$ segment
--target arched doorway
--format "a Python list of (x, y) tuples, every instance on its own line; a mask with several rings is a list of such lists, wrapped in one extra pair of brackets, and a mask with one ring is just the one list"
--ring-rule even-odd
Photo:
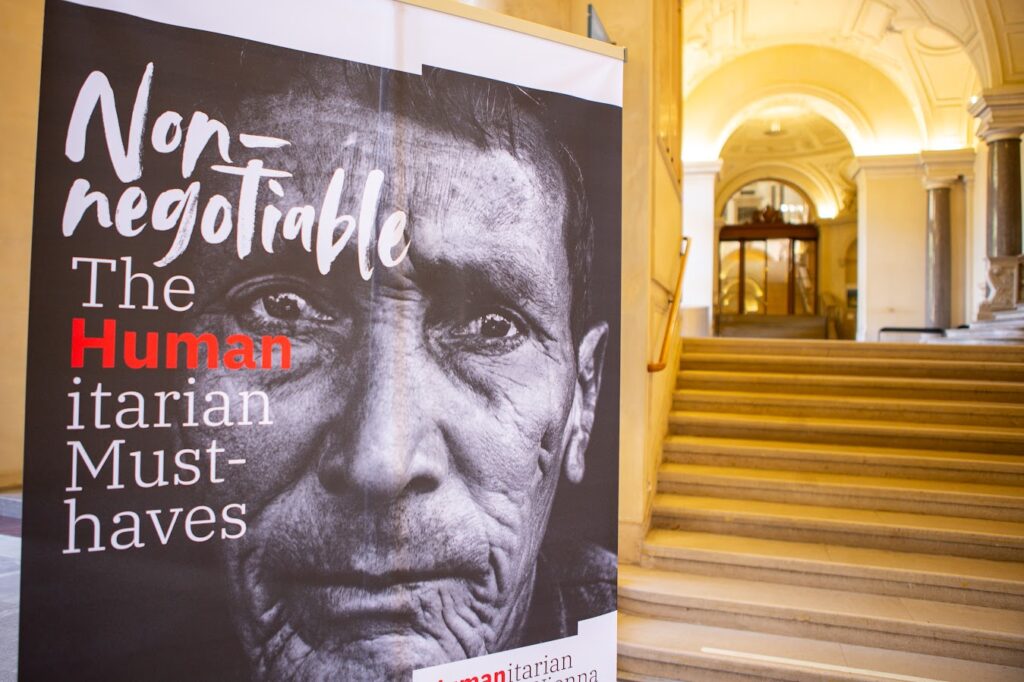
[(819, 315), (818, 276), (818, 225), (809, 221), (813, 208), (799, 189), (780, 181), (765, 179), (740, 188), (725, 204), (722, 216), (730, 220), (719, 232), (718, 269), (719, 276), (716, 315), (718, 334), (724, 336), (783, 336), (825, 338), (827, 334), (825, 318)]
[(843, 338), (846, 295), (843, 260), (848, 243), (857, 235), (856, 189), (849, 169), (854, 161), (853, 150), (843, 132), (826, 118), (791, 103), (769, 107), (739, 126), (728, 139), (722, 151), (721, 182), (715, 197), (716, 231), (715, 329), (720, 336)]

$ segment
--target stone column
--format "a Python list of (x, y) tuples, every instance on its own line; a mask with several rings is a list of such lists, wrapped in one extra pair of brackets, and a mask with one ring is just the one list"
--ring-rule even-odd
[(1024, 131), (1024, 88), (985, 92), (971, 103), (968, 111), (979, 120), (978, 136), (988, 145), (989, 161), (987, 172), (986, 246), (988, 258), (988, 279), (986, 300), (979, 306), (978, 319), (990, 319), (996, 311), (1013, 307), (1019, 297), (1018, 283), (1022, 238), (1020, 138)]
[(973, 99), (968, 111), (979, 120), (978, 135), (988, 146), (986, 234), (987, 254), (989, 258), (1021, 255), (1022, 236), (1021, 203), (1021, 164), (1020, 160), (1021, 136), (1024, 132), (1024, 87), (1012, 90), (988, 92), (977, 98)]
[(950, 328), (951, 308), (951, 205), (950, 198), (951, 188), (949, 183), (927, 183), (927, 193), (926, 272), (926, 290), (925, 327)]
[(712, 332), (712, 319), (717, 281), (717, 258), (715, 194), (718, 176), (723, 162), (717, 159), (708, 161), (691, 161), (683, 163), (683, 234), (690, 238), (688, 262), (683, 288), (681, 331), (686, 336), (709, 336)]
[[(949, 328), (965, 320), (960, 293), (965, 285), (964, 266), (967, 261), (963, 247), (968, 219), (970, 197), (966, 185), (973, 177), (975, 154), (973, 149), (966, 148), (957, 150), (923, 151), (921, 155), (924, 187), (927, 191), (925, 282), (925, 327)], [(961, 261), (954, 261), (954, 257), (962, 257)]]
[(1012, 256), (1021, 254), (1022, 240), (1020, 140), (1021, 129), (987, 134), (984, 138), (989, 152), (986, 232), (987, 253), (989, 257)]

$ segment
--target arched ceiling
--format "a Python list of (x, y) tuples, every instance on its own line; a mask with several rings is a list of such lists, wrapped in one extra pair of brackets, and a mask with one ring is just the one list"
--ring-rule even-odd
[(787, 181), (802, 190), (814, 205), (818, 216), (828, 220), (849, 207), (847, 203), (853, 195), (854, 187), (846, 172), (853, 159), (853, 151), (843, 132), (825, 118), (798, 105), (786, 104), (766, 108), (754, 115), (732, 133), (721, 152), (723, 163), (716, 198), (716, 215), (720, 214), (724, 204), (732, 194), (748, 183), (763, 178), (772, 178)]
[[(900, 91), (918, 123), (919, 149), (952, 149), (973, 144), (973, 121), (966, 110), (970, 97), (982, 91), (1024, 81), (1024, 1), (1010, 0), (684, 0), (684, 99), (688, 97), (724, 66), (756, 51), (766, 55), (772, 48), (803, 45), (840, 51), (873, 67)], [(840, 72), (834, 75), (839, 87), (850, 75)]]
[(789, 103), (795, 103), (828, 119), (843, 132), (858, 156), (888, 154), (915, 153), (927, 147), (923, 121), (899, 88), (879, 70), (867, 62), (840, 50), (806, 45), (779, 45), (744, 54), (718, 67), (689, 92), (684, 101), (683, 154), (686, 161), (712, 160), (717, 158), (726, 139), (746, 120), (764, 108)]

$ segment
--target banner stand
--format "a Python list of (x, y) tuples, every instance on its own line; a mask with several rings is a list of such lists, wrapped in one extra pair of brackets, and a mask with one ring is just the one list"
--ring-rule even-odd
[(430, 0), (249, 0), (243, 4), (187, 0), (47, 0), (45, 17), (30, 295), (19, 673), (23, 680), (485, 680), (489, 682), (615, 680), (620, 325), (622, 49), (455, 3)]

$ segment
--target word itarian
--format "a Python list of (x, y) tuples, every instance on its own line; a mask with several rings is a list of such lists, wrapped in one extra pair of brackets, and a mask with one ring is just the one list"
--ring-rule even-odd
[[(119, 181), (126, 185), (111, 212), (112, 200), (83, 177), (75, 179), (69, 190), (62, 221), (62, 234), (70, 238), (88, 212), (102, 228), (114, 228), (121, 237), (136, 237), (148, 227), (158, 232), (175, 232), (169, 249), (155, 264), (161, 268), (174, 261), (189, 247), (196, 229), (207, 244), (221, 244), (234, 235), (237, 257), (246, 258), (252, 251), (257, 229), (258, 200), (262, 189), (279, 198), (285, 197), (284, 182), (293, 177), (291, 172), (265, 167), (263, 159), (253, 158), (244, 165), (232, 165), (232, 133), (225, 124), (200, 111), (193, 112), (186, 126), (182, 115), (171, 109), (160, 114), (150, 128), (150, 146), (155, 153), (166, 155), (181, 151), (181, 179), (189, 181), (202, 154), (212, 142), (223, 164), (212, 164), (211, 171), (239, 178), (240, 187), (235, 204), (220, 194), (209, 195), (200, 212), (201, 182), (193, 181), (185, 186), (152, 193), (135, 184), (143, 175), (143, 138), (146, 132), (154, 65), (149, 62), (139, 84), (126, 137), (121, 128), (113, 88), (103, 71), (92, 71), (79, 91), (70, 119), (65, 144), (65, 156), (75, 164), (84, 161), (88, 128), (98, 110), (109, 159)], [(325, 275), (355, 235), (360, 273), (366, 281), (373, 275), (373, 251), (381, 264), (391, 269), (405, 260), (410, 244), (406, 235), (407, 213), (394, 210), (378, 225), (378, 210), (386, 175), (379, 169), (371, 170), (364, 180), (359, 210), (343, 214), (340, 204), (346, 181), (345, 169), (334, 169), (319, 211), (312, 205), (293, 206), (286, 211), (270, 203), (263, 207), (259, 226), (260, 242), (265, 251), (272, 254), (275, 237), (299, 241), (307, 252), (314, 253), (319, 271)], [(237, 140), (246, 149), (281, 149), (291, 144), (286, 139), (242, 133)]]
[(209, 391), (196, 395), (194, 377), (188, 377), (186, 383), (177, 390), (163, 390), (145, 394), (132, 390), (117, 392), (105, 390), (103, 382), (96, 382), (90, 392), (82, 388), (82, 379), (76, 376), (71, 380), (75, 388), (68, 393), (70, 416), (66, 429), (73, 431), (89, 429), (104, 430), (114, 428), (121, 430), (174, 428), (249, 426), (268, 426), (273, 424), (269, 396), (261, 390), (243, 391), (233, 394), (218, 390)]

